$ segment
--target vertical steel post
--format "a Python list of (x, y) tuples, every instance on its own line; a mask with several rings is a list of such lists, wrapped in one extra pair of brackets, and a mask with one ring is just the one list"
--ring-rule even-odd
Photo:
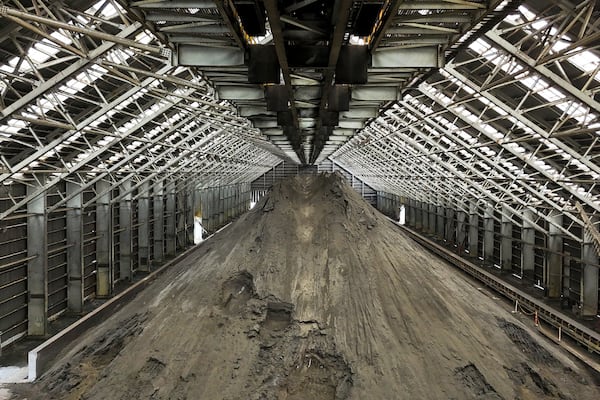
[(119, 262), (120, 278), (121, 280), (132, 281), (133, 277), (132, 252), (132, 196), (130, 191), (131, 187), (131, 182), (128, 180), (121, 184), (119, 188), (120, 192), (125, 194), (119, 202)]
[(599, 275), (599, 256), (594, 248), (593, 237), (591, 233), (586, 229), (583, 230), (582, 255), (582, 267), (583, 271), (581, 282), (581, 303), (582, 307), (581, 312), (582, 316), (591, 316), (595, 317), (598, 313)]
[(154, 205), (153, 210), (154, 218), (153, 239), (154, 237), (153, 254), (153, 259), (155, 263), (160, 264), (164, 262), (165, 233), (164, 224), (165, 219), (164, 210), (164, 184), (163, 180), (159, 180), (154, 186), (153, 196), (154, 198)]
[(166, 221), (165, 225), (166, 235), (165, 239), (166, 241), (166, 257), (174, 257), (176, 253), (176, 211), (177, 213), (176, 204), (176, 185), (174, 180), (169, 180), (166, 185)]
[(452, 242), (454, 238), (453, 239), (453, 234), (455, 229), (454, 218), (454, 211), (451, 207), (447, 207), (445, 210), (446, 221), (445, 226), (445, 234), (444, 239), (448, 242)]
[(113, 279), (114, 275), (113, 248), (112, 215), (111, 199), (112, 197), (112, 188), (109, 182), (101, 180), (96, 183), (96, 191), (99, 196), (96, 205), (96, 229), (98, 238), (96, 244), (97, 271), (96, 276), (96, 296), (100, 298), (106, 298), (112, 296), (113, 292)]
[(414, 204), (414, 200), (409, 198), (406, 205), (406, 219), (408, 226), (413, 227), (415, 227), (415, 219)]
[(185, 227), (185, 246), (187, 247), (194, 244), (194, 224), (195, 208), (194, 206), (195, 188), (192, 186), (187, 189), (185, 202), (186, 200)]
[(149, 221), (150, 203), (150, 197), (149, 184), (146, 182), (139, 187), (140, 195), (138, 199), (138, 267), (140, 271), (150, 271), (150, 245), (149, 241), (150, 233)]
[(83, 222), (82, 213), (83, 195), (81, 191), (81, 185), (67, 180), (66, 185), (66, 190), (67, 196), (72, 196), (67, 200), (66, 223), (67, 255), (67, 274), (68, 278), (67, 291), (67, 308), (71, 313), (78, 314), (83, 314), (84, 296), (84, 283), (83, 238)]
[(457, 247), (459, 255), (463, 255), (464, 254), (466, 239), (466, 219), (467, 217), (465, 212), (459, 207), (456, 212), (457, 214), (456, 233)]
[[(186, 214), (186, 206), (187, 188), (186, 189), (184, 185), (176, 191), (176, 217), (175, 221), (176, 227), (176, 251), (179, 249), (184, 249), (186, 245)], [(179, 182), (183, 184), (184, 182)]]
[(469, 238), (469, 252), (470, 256), (474, 257), (478, 257), (479, 244), (478, 242), (479, 238), (478, 234), (479, 228), (479, 219), (477, 203), (473, 201), (469, 205), (469, 230), (468, 234)]
[(494, 208), (492, 204), (487, 204), (484, 214), (484, 244), (483, 242), (484, 250), (484, 259), (488, 262), (493, 262), (494, 242), (494, 226), (495, 222), (493, 217), (494, 213)]
[(225, 187), (221, 186), (220, 185), (218, 189), (219, 191), (218, 201), (219, 213), (218, 226), (221, 227), (225, 225), (225, 197), (226, 199), (225, 191)]
[(423, 226), (422, 215), (421, 202), (417, 200), (415, 200), (415, 228), (418, 230), (422, 230)]
[(424, 232), (428, 232), (429, 230), (429, 204), (423, 201), (421, 204), (422, 231)]
[(205, 188), (204, 191), (204, 195), (206, 199), (205, 203), (203, 205), (203, 218), (206, 217), (206, 223), (205, 227), (208, 231), (212, 232), (213, 230), (212, 226), (213, 220), (213, 192), (211, 188)]
[(533, 224), (535, 216), (533, 210), (526, 209), (523, 213), (522, 238), (521, 274), (524, 279), (532, 280), (534, 276), (535, 253), (534, 249), (535, 243), (535, 230)]
[(433, 204), (429, 204), (429, 221), (428, 225), (429, 231), (432, 235), (436, 233), (436, 206)]
[(563, 238), (561, 230), (559, 228), (562, 224), (563, 217), (561, 213), (556, 212), (556, 214), (551, 217), (552, 221), (549, 225), (549, 231), (548, 246), (549, 252), (547, 256), (547, 259), (545, 275), (545, 285), (547, 289), (547, 295), (551, 298), (558, 298), (562, 293), (563, 247)]
[(439, 204), (436, 208), (436, 212), (437, 222), (436, 221), (437, 232), (436, 234), (439, 239), (443, 240), (445, 236), (445, 221), (444, 214), (445, 210), (444, 206), (440, 205)]
[[(32, 258), (27, 261), (28, 317), (28, 336), (45, 336), (48, 332), (48, 307), (47, 242), (46, 190), (32, 198), (27, 204), (27, 256)], [(27, 194), (30, 195), (39, 189), (44, 187), (46, 177), (40, 176), (27, 186)]]
[(513, 227), (512, 222), (509, 218), (507, 214), (511, 213), (509, 209), (504, 203), (502, 206), (501, 229), (500, 249), (501, 267), (501, 271), (511, 271), (512, 267), (512, 231)]

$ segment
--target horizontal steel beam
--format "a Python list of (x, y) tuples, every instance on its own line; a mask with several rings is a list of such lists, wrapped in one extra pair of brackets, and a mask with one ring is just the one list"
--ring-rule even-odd
[(226, 86), (222, 85), (217, 88), (217, 92), (220, 99), (227, 100), (264, 100), (265, 96), (264, 91), (258, 86), (254, 87), (248, 86)]
[(232, 47), (215, 47), (190, 44), (179, 44), (173, 55), (172, 63), (176, 66), (180, 65), (189, 66), (237, 66), (244, 65), (244, 50)]
[(439, 68), (444, 66), (444, 55), (439, 46), (426, 46), (428, 47), (404, 48), (396, 48), (377, 51), (372, 52), (372, 68)]
[(398, 88), (394, 86), (380, 87), (358, 86), (353, 88), (352, 93), (352, 100), (371, 101), (378, 101), (382, 102), (387, 101), (393, 101), (398, 100), (399, 93)]

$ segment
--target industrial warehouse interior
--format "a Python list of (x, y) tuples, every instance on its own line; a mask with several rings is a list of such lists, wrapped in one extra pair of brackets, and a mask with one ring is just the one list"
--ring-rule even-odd
[(600, 399), (600, 4), (595, 0), (0, 0), (0, 399), (347, 400), (369, 399), (596, 400)]

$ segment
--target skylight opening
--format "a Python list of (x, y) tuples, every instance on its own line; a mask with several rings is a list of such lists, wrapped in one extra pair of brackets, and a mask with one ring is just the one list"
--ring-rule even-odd
[[(573, 55), (567, 58), (568, 61), (584, 72), (591, 74), (595, 80), (600, 81), (600, 57), (590, 51), (579, 48), (576, 48)], [(535, 21), (529, 27), (525, 26), (522, 29), (528, 34), (532, 34), (536, 31), (540, 31), (544, 29), (548, 26), (548, 22), (544, 20), (536, 20), (537, 16), (525, 6), (521, 5), (519, 8), (520, 14), (512, 14), (505, 20), (515, 25), (520, 25)], [(572, 42), (571, 38), (564, 36), (554, 43), (552, 49), (554, 53), (559, 53), (569, 47)], [(557, 35), (558, 31), (552, 27), (550, 31), (550, 35)]]
[(469, 48), (479, 54), (483, 55), (487, 53), (492, 47), (486, 42), (478, 38), (478, 39), (474, 40), (470, 45), (469, 43)]
[[(540, 169), (545, 171), (548, 175), (553, 176), (557, 175), (559, 173), (544, 161), (539, 159), (532, 154), (528, 158)], [(423, 83), (421, 87), (424, 89), (426, 88), (437, 98), (447, 97), (442, 93), (429, 84)], [(453, 109), (456, 113), (462, 114), (463, 118), (468, 119), (468, 117), (471, 113), (462, 106), (454, 106), (450, 105), (447, 107)], [(486, 132), (495, 132), (494, 137), (498, 140), (504, 136), (492, 127), (485, 124), (481, 124), (486, 127)], [(497, 154), (486, 146), (480, 150), (486, 152), (488, 157), (492, 157)], [(543, 143), (547, 145), (551, 149), (556, 149), (557, 146), (547, 140), (542, 140)], [(449, 127), (454, 125), (448, 121)], [(411, 96), (410, 101), (416, 101)], [(512, 164), (507, 159), (505, 162)], [(515, 120), (515, 124), (519, 124), (519, 122)], [(514, 166), (517, 170), (518, 167)]]
[(98, 13), (98, 10), (102, 9), (97, 17), (108, 20), (112, 19), (118, 16), (120, 11), (122, 12), (123, 10), (121, 6), (117, 4), (117, 8), (115, 8), (114, 2), (110, 2), (103, 0), (99, 1), (92, 6), (86, 10), (86, 14), (94, 15)]
[[(589, 108), (584, 106), (577, 102), (571, 101), (560, 91), (553, 87), (539, 75), (525, 71), (516, 77), (518, 81), (543, 98), (549, 103), (552, 103), (567, 115), (567, 116), (576, 120), (583, 126), (599, 119), (598, 115), (589, 111)], [(501, 62), (500, 66), (506, 73), (515, 73), (524, 69), (519, 63), (514, 57), (510, 63), (503, 62), (503, 60), (493, 57), (488, 53), (479, 53), (496, 65)], [(489, 48), (489, 44), (482, 39), (478, 39), (475, 46), (470, 47), (474, 50), (478, 49), (481, 50)], [(442, 69), (440, 73), (446, 77), (462, 89), (466, 86)], [(509, 120), (529, 134), (533, 134), (532, 130), (510, 116)], [(440, 101), (448, 107), (447, 101), (451, 99), (449, 98)], [(497, 106), (494, 110), (498, 110)], [(501, 114), (506, 116), (506, 113)]]
[(348, 43), (352, 45), (357, 45), (361, 46), (369, 44), (368, 43), (365, 39), (364, 37), (354, 36), (356, 35), (351, 34), (349, 38)]

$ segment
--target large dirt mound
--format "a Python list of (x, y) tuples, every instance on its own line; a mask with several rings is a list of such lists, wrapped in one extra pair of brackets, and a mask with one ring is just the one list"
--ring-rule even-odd
[(359, 197), (338, 175), (300, 176), (276, 186), (256, 207), (157, 280), (150, 288), (87, 336), (29, 391), (29, 397), (51, 399), (243, 399), (314, 400), (383, 399), (597, 399), (600, 393), (592, 378), (568, 359), (537, 343), (519, 322), (450, 267), (420, 248)]

